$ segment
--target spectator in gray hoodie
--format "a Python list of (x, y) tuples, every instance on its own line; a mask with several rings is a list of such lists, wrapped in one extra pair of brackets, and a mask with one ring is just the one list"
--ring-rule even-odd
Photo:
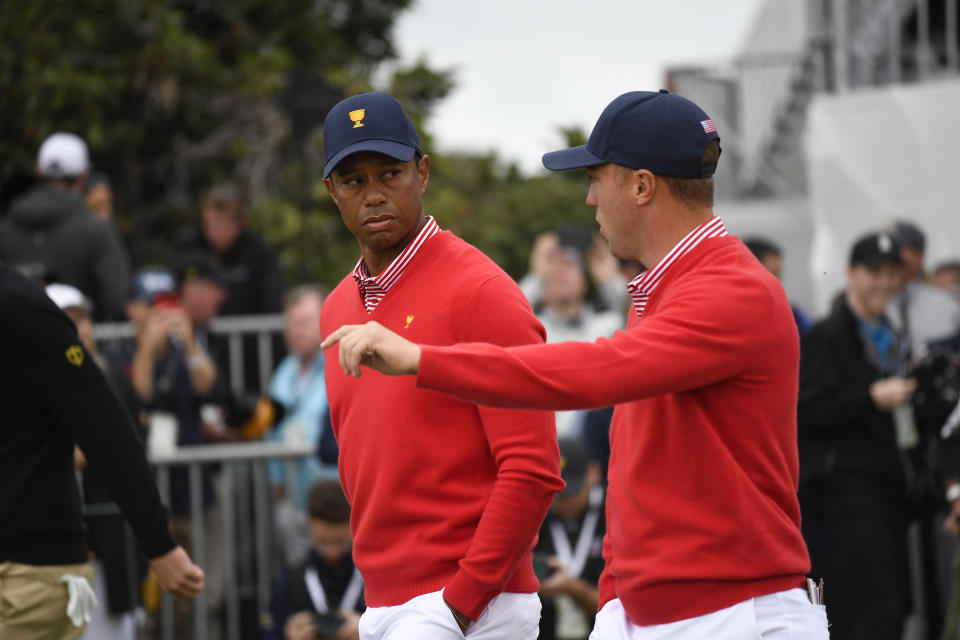
[(95, 320), (123, 319), (123, 309), (130, 277), (129, 262), (117, 234), (109, 224), (91, 214), (84, 203), (84, 185), (90, 166), (88, 150), (84, 141), (76, 135), (68, 133), (55, 133), (46, 139), (39, 149), (36, 171), (40, 183), (12, 203), (7, 213), (0, 222), (0, 260), (36, 280), (57, 281), (76, 287), (93, 301)]

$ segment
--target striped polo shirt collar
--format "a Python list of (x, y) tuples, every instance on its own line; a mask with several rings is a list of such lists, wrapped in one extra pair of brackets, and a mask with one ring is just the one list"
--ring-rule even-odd
[(440, 231), (439, 227), (434, 218), (426, 215), (426, 223), (414, 239), (390, 264), (383, 272), (376, 276), (371, 276), (362, 255), (356, 265), (352, 274), (357, 284), (366, 311), (370, 313), (375, 309), (389, 290), (399, 279), (408, 265), (426, 242)]
[(627, 288), (632, 298), (638, 317), (642, 318), (646, 306), (651, 295), (662, 281), (663, 277), (674, 263), (692, 250), (705, 239), (727, 236), (727, 232), (721, 219), (716, 216), (710, 220), (696, 227), (690, 232), (676, 245), (652, 268), (644, 271), (627, 284)]

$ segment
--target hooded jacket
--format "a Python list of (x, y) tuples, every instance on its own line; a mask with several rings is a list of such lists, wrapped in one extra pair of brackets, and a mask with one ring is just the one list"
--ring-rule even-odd
[(13, 202), (5, 216), (0, 221), (0, 263), (6, 263), (35, 279), (54, 280), (75, 286), (94, 302), (94, 319), (121, 319), (130, 279), (130, 269), (128, 259), (116, 233), (108, 223), (98, 219), (88, 211), (80, 195), (42, 183)]

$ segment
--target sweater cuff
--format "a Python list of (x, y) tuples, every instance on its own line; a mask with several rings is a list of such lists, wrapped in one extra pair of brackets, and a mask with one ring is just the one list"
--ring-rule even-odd
[(421, 354), (416, 377), (416, 387), (437, 390), (436, 384), (443, 379), (442, 372), (437, 370), (443, 368), (437, 366), (437, 362), (440, 358), (440, 352), (437, 347), (429, 345), (420, 345), (421, 350)]
[(168, 553), (176, 548), (178, 544), (170, 531), (169, 526), (165, 526), (162, 530), (149, 537), (149, 539), (141, 538), (139, 541), (144, 553), (148, 559), (153, 560), (158, 558)]
[(480, 583), (461, 569), (454, 576), (443, 590), (443, 597), (447, 602), (470, 619), (475, 622), (493, 598), (501, 593), (497, 588), (491, 589), (489, 585)]

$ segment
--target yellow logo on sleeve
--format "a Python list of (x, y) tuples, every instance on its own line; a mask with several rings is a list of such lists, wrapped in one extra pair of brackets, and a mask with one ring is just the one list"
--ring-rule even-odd
[(406, 316), (406, 324), (404, 325), (404, 329), (408, 328), (413, 321), (415, 317), (415, 316), (411, 314)]
[(365, 109), (356, 109), (348, 113), (349, 117), (354, 123), (353, 128), (363, 127), (364, 125), (362, 122), (365, 116)]
[(78, 345), (75, 345), (68, 348), (65, 353), (68, 362), (73, 365), (79, 367), (83, 364), (84, 358), (84, 353), (82, 348)]

